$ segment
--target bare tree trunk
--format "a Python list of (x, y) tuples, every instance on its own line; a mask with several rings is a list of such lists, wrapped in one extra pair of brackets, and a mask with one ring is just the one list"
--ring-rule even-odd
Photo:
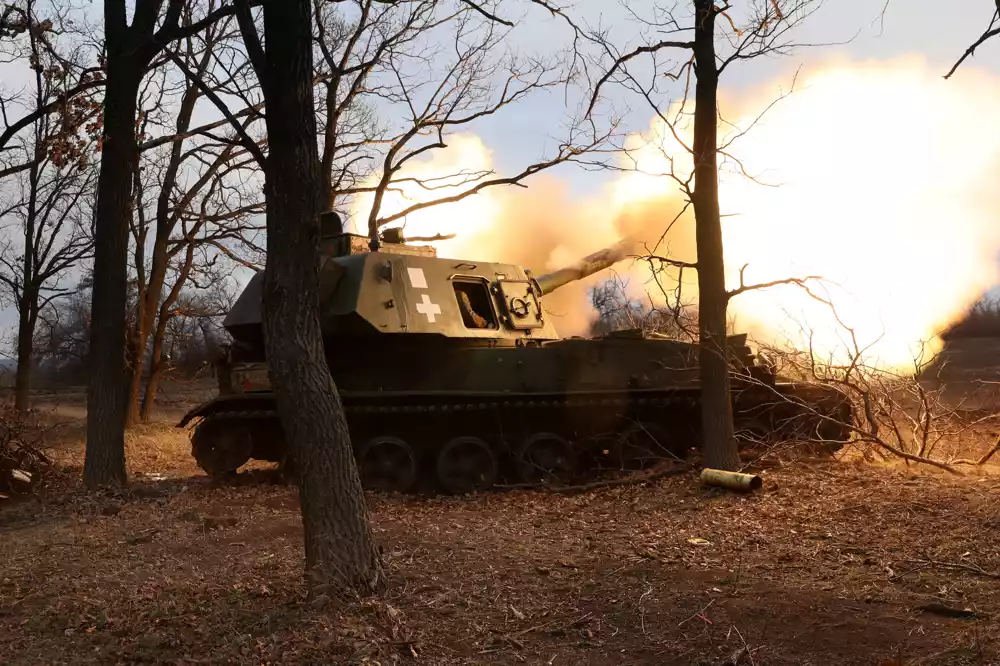
[(135, 134), (136, 106), (142, 66), (132, 61), (127, 50), (127, 32), (108, 25), (106, 38), (108, 43), (107, 74), (104, 108), (104, 130), (95, 227), (95, 251), (93, 283), (87, 434), (84, 480), (88, 487), (121, 486), (127, 482), (124, 449), (124, 428), (127, 404), (127, 376), (124, 357), (126, 329), (123, 323), (127, 306), (127, 265), (128, 238), (131, 214), (131, 185), (139, 157)]
[[(133, 427), (139, 419), (138, 407), (142, 385), (142, 379), (145, 363), (145, 349), (148, 335), (139, 328), (130, 332), (127, 339), (127, 370), (129, 377), (126, 401), (127, 404), (124, 425), (127, 429)], [(140, 310), (139, 317), (143, 317), (141, 304), (138, 309)], [(142, 327), (140, 322), (136, 327)]]
[[(156, 318), (156, 326), (152, 333), (151, 365), (142, 402), (139, 418), (145, 423), (149, 422), (163, 371), (163, 349), (167, 326), (172, 317), (172, 308), (177, 301), (194, 265), (196, 246), (192, 243), (187, 243), (184, 262), (180, 267), (175, 282), (159, 307)], [(162, 289), (163, 279), (161, 279), (158, 293)], [(166, 253), (163, 260), (167, 261)], [(171, 182), (175, 179), (171, 176)]]
[(169, 313), (164, 311), (162, 307), (157, 320), (157, 327), (153, 334), (153, 339), (149, 372), (143, 397), (139, 417), (142, 423), (149, 423), (163, 370), (163, 345), (166, 329), (166, 323), (169, 317)]
[(37, 318), (38, 302), (38, 296), (29, 288), (25, 286), (19, 309), (17, 348), (17, 365), (15, 377), (15, 409), (21, 412), (26, 412), (30, 407), (30, 388), (34, 357), (33, 348), (33, 338)]
[(717, 158), (717, 107), (718, 73), (714, 40), (716, 11), (713, 0), (694, 0), (696, 15), (694, 47), (696, 78), (696, 97), (693, 156), (695, 173), (695, 187), (693, 202), (695, 213), (699, 294), (700, 358), (702, 397), (703, 450), (706, 467), (732, 471), (739, 469), (740, 461), (734, 435), (726, 338), (727, 297), (724, 267), (724, 252), (719, 202)]
[[(22, 259), (21, 292), (18, 307), (19, 316), (17, 346), (17, 365), (15, 377), (15, 409), (21, 412), (28, 411), (30, 400), (30, 378), (32, 370), (34, 319), (37, 315), (38, 303), (38, 293), (35, 287), (35, 276), (38, 269), (35, 264), (36, 230), (36, 217), (39, 173), (38, 154), (30, 170), (28, 179), (29, 195), (24, 228), (24, 246)], [(35, 150), (40, 152), (41, 133), (36, 126), (35, 143)]]
[[(264, 326), (267, 358), (283, 425), (288, 438), (298, 483), (305, 536), (306, 570), (313, 590), (327, 586), (339, 589), (372, 589), (379, 580), (381, 570), (340, 397), (326, 363), (320, 326), (318, 292), (318, 235), (323, 190), (318, 151), (312, 77), (311, 8), (310, 0), (287, 0), (280, 4), (264, 4), (265, 61), (255, 63), (262, 81), (268, 112), (266, 116), (269, 152), (266, 165), (267, 253), (264, 292)], [(244, 29), (244, 39), (258, 42), (256, 34)]]
[[(154, 356), (152, 359), (141, 404), (139, 419), (142, 423), (149, 423), (152, 418), (152, 413), (159, 387), (160, 380), (163, 373), (163, 364), (162, 359)], [(158, 345), (154, 341), (154, 355), (155, 353), (158, 346), (162, 354), (162, 342)]]
[[(130, 377), (125, 425), (129, 428), (146, 419), (141, 416), (140, 403), (146, 359), (146, 351), (152, 333), (164, 286), (169, 258), (167, 254), (167, 236), (169, 230), (163, 231), (167, 224), (165, 218), (169, 211), (164, 211), (162, 215), (158, 212), (156, 221), (157, 227), (148, 282), (144, 291), (138, 295), (136, 307), (136, 324), (130, 335)], [(172, 188), (173, 178), (169, 176), (168, 185), (164, 185), (164, 189)], [(155, 348), (152, 353), (155, 360)]]

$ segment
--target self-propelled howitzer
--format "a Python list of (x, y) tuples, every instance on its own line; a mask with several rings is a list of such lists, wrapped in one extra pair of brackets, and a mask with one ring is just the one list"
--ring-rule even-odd
[[(622, 331), (596, 338), (560, 338), (542, 303), (544, 296), (573, 281), (587, 278), (626, 258), (632, 246), (627, 240), (554, 272), (537, 275), (519, 265), (438, 257), (433, 247), (408, 245), (397, 230), (384, 233), (378, 250), (371, 251), (367, 237), (343, 233), (338, 215), (324, 217), (320, 262), (321, 321), (329, 367), (341, 395), (364, 486), (406, 492), (428, 484), (456, 493), (485, 489), (504, 479), (533, 484), (554, 477), (569, 479), (598, 473), (602, 469), (640, 466), (652, 459), (680, 455), (700, 441), (698, 346), (638, 330)], [(290, 463), (268, 376), (262, 330), (262, 273), (253, 276), (223, 324), (234, 340), (218, 370), (220, 395), (187, 413), (178, 426), (200, 419), (192, 437), (192, 454), (210, 475), (230, 474), (251, 459)], [(846, 441), (846, 429), (829, 427), (849, 416), (849, 406), (840, 394), (778, 381), (747, 348), (745, 334), (730, 338), (734, 411), (739, 429), (761, 437), (785, 436), (795, 429), (822, 430), (823, 440)]]

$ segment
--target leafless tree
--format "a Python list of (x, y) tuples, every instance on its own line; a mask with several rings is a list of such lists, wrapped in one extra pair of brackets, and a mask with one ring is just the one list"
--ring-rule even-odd
[[(232, 280), (220, 277), (211, 281), (198, 280), (178, 295), (165, 322), (160, 352), (152, 364), (156, 371), (150, 373), (150, 380), (168, 377), (174, 380), (194, 379), (207, 370), (226, 337), (220, 322), (236, 298)], [(86, 271), (69, 297), (49, 302), (40, 312), (34, 345), (40, 379), (49, 385), (76, 385), (87, 382), (86, 355), (89, 340), (90, 318), (90, 277)], [(128, 299), (130, 311), (137, 310), (138, 292), (136, 282), (131, 280)], [(134, 319), (129, 319), (128, 325), (134, 325)], [(144, 407), (149, 394), (144, 394)]]
[[(192, 119), (204, 94), (202, 88), (213, 94), (242, 79), (242, 72), (229, 72), (214, 66), (219, 55), (238, 38), (233, 17), (226, 17), (179, 42), (179, 49), (165, 49), (169, 62), (159, 69), (141, 114), (140, 133), (153, 133), (170, 138), (169, 142), (149, 141), (136, 175), (136, 214), (132, 228), (134, 268), (139, 294), (134, 324), (128, 331), (128, 358), (131, 375), (126, 426), (149, 419), (163, 367), (164, 336), (180, 295), (188, 285), (199, 282), (199, 276), (216, 278), (221, 264), (253, 264), (246, 257), (257, 249), (253, 239), (264, 230), (253, 223), (253, 215), (263, 213), (256, 161), (230, 137), (203, 130), (191, 137)], [(245, 130), (259, 115), (247, 112), (240, 123)], [(146, 373), (146, 355), (151, 359)]]
[[(355, 0), (350, 3), (315, 1), (318, 109), (323, 138), (321, 165), (324, 176), (324, 201), (328, 208), (344, 198), (364, 193), (373, 195), (366, 224), (373, 249), (378, 247), (380, 229), (419, 210), (464, 199), (493, 186), (519, 185), (534, 174), (566, 162), (597, 160), (596, 154), (617, 126), (613, 120), (600, 129), (594, 124), (573, 124), (554, 153), (531, 162), (510, 175), (465, 169), (424, 179), (405, 176), (406, 167), (415, 160), (447, 147), (449, 135), (490, 116), (513, 111), (517, 103), (537, 93), (568, 84), (574, 73), (569, 52), (549, 54), (542, 58), (511, 55), (505, 46), (514, 24), (474, 3), (437, 0), (385, 3), (374, 0)], [(398, 211), (385, 212), (382, 205), (385, 194), (409, 185), (428, 195)], [(367, 177), (376, 181), (372, 186), (361, 183)]]
[[(0, 60), (6, 64), (24, 62), (33, 73), (40, 70), (46, 79), (47, 93), (44, 104), (38, 105), (35, 96), (23, 101), (18, 91), (11, 86), (0, 84), (0, 116), (4, 125), (0, 135), (0, 155), (19, 148), (12, 143), (45, 116), (57, 115), (66, 141), (70, 142), (84, 128), (91, 133), (100, 127), (101, 108), (95, 97), (104, 84), (103, 70), (97, 59), (97, 50), (72, 27), (80, 20), (69, 3), (40, 0), (17, 0), (5, 3), (0, 13)], [(8, 159), (0, 168), (0, 178), (28, 170), (37, 156), (22, 156), (24, 160)], [(75, 146), (70, 143), (53, 143), (70, 152)]]
[[(597, 319), (592, 327), (592, 334), (603, 335), (617, 330), (628, 329), (636, 329), (668, 336), (677, 340), (692, 341), (697, 340), (697, 309), (695, 304), (666, 300), (663, 305), (658, 305), (657, 300), (648, 295), (642, 300), (629, 296), (628, 284), (617, 276), (591, 289), (592, 305), (597, 313)], [(654, 273), (657, 285), (661, 284), (656, 273)], [(679, 290), (672, 297), (681, 298)]]
[(19, 178), (18, 205), (5, 217), (11, 221), (1, 228), (11, 238), (0, 250), (0, 285), (15, 304), (18, 314), (17, 347), (17, 366), (15, 382), (15, 405), (22, 410), (29, 408), (29, 394), (34, 357), (33, 342), (39, 313), (53, 301), (72, 293), (72, 284), (68, 282), (69, 276), (92, 253), (93, 186), (96, 174), (92, 169), (74, 173), (52, 167), (46, 160), (29, 170), (26, 176)]
[(130, 22), (125, 2), (104, 0), (104, 33), (106, 73), (101, 167), (98, 183), (91, 341), (90, 345), (91, 373), (88, 395), (87, 445), (83, 480), (90, 487), (121, 486), (127, 482), (124, 453), (124, 428), (128, 402), (128, 376), (125, 363), (126, 331), (121, 324), (126, 315), (128, 243), (133, 217), (133, 188), (139, 156), (139, 141), (136, 133), (138, 95), (149, 69), (169, 45), (201, 31), (234, 12), (234, 5), (208, 0), (205, 4), (180, 0), (136, 0)]
[(381, 569), (340, 398), (326, 363), (319, 318), (318, 277), (314, 259), (318, 250), (318, 217), (322, 210), (323, 179), (319, 157), (313, 81), (314, 73), (312, 51), (313, 15), (310, 0), (300, 0), (264, 5), (262, 23), (266, 54), (249, 5), (243, 0), (237, 14), (245, 47), (261, 87), (266, 106), (267, 156), (244, 134), (245, 146), (260, 162), (265, 174), (267, 249), (263, 301), (265, 348), (278, 408), (294, 462), (299, 489), (305, 535), (306, 568), (312, 589), (371, 589), (380, 579)]
[(964, 316), (953, 324), (944, 332), (943, 337), (948, 338), (977, 337), (1000, 337), (1000, 297), (987, 295), (974, 304)]
[[(155, 361), (161, 366), (151, 378), (170, 375), (176, 378), (195, 378), (211, 366), (219, 352), (219, 348), (226, 336), (220, 322), (235, 301), (235, 293), (228, 280), (221, 280), (210, 285), (199, 285), (196, 290), (181, 293), (176, 299), (162, 335), (161, 352)], [(142, 404), (145, 412), (149, 398), (148, 387)]]
[(77, 75), (81, 68), (75, 62), (81, 53), (60, 43), (65, 16), (57, 13), (42, 19), (36, 2), (29, 0), (7, 8), (8, 26), (14, 17), (25, 28), (9, 38), (1, 47), (5, 61), (22, 64), (31, 75), (30, 94), (21, 99), (0, 97), (5, 113), (17, 107), (33, 120), (24, 127), (32, 131), (13, 136), (1, 157), (6, 177), (0, 176), (0, 231), (3, 235), (0, 247), (0, 287), (15, 305), (18, 313), (15, 407), (22, 412), (28, 408), (33, 359), (33, 340), (40, 311), (53, 301), (70, 293), (66, 283), (67, 275), (89, 258), (92, 248), (93, 197), (96, 172), (91, 160), (96, 148), (94, 134), (99, 126), (99, 103), (80, 93), (70, 102), (61, 104), (67, 79)]
[[(789, 54), (797, 45), (789, 34), (820, 6), (818, 0), (755, 0), (740, 8), (707, 0), (681, 5), (655, 5), (647, 18), (632, 13), (643, 29), (640, 45), (621, 50), (601, 33), (589, 32), (587, 38), (603, 47), (609, 64), (596, 84), (592, 105), (598, 101), (601, 89), (614, 83), (641, 97), (663, 125), (667, 140), (680, 146), (682, 155), (669, 150), (663, 153), (669, 168), (661, 174), (673, 180), (694, 211), (697, 261), (689, 263), (658, 255), (658, 246), (650, 247), (650, 258), (663, 265), (698, 271), (698, 312), (702, 390), (702, 418), (706, 466), (731, 470), (740, 466), (734, 434), (727, 353), (727, 308), (729, 300), (744, 292), (777, 284), (757, 285), (742, 283), (731, 292), (726, 289), (718, 178), (721, 158), (746, 175), (741, 162), (733, 155), (732, 147), (749, 128), (732, 127), (718, 112), (718, 88), (721, 75), (732, 65), (757, 57)], [(673, 106), (663, 97), (671, 92), (678, 93)], [(720, 142), (720, 125), (731, 130)], [(688, 96), (694, 86), (693, 110)], [(806, 278), (791, 278), (786, 282), (799, 282)], [(673, 222), (665, 220), (666, 232)], [(645, 76), (639, 63), (646, 63)], [(684, 5), (694, 11), (684, 14)]]
[(87, 352), (89, 345), (90, 313), (90, 276), (86, 272), (77, 283), (75, 291), (64, 299), (49, 302), (40, 312), (33, 345), (36, 358), (36, 373), (40, 379), (53, 383), (66, 382), (70, 384), (86, 383), (87, 377), (86, 366)]
[(161, 380), (169, 373), (177, 368), (176, 361), (181, 350), (188, 355), (187, 366), (190, 370), (190, 358), (194, 351), (188, 344), (179, 341), (179, 337), (187, 337), (194, 326), (204, 345), (204, 352), (220, 353), (218, 344), (220, 333), (214, 322), (225, 314), (235, 301), (231, 289), (232, 264), (225, 255), (214, 251), (212, 247), (197, 241), (176, 241), (171, 248), (174, 255), (166, 282), (170, 284), (170, 288), (161, 301), (156, 313), (156, 325), (152, 332), (149, 359), (150, 366), (141, 401), (140, 418), (144, 423), (150, 420)]

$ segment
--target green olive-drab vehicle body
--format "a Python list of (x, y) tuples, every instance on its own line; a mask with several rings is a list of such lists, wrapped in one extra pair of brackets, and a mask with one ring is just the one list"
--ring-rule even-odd
[[(406, 245), (399, 236), (384, 238), (378, 251), (369, 251), (367, 238), (341, 232), (338, 216), (326, 215), (320, 263), (321, 320), (328, 362), (346, 413), (363, 483), (368, 487), (407, 491), (432, 483), (454, 493), (482, 489), (501, 481), (536, 483), (552, 477), (577, 477), (608, 468), (634, 467), (651, 458), (682, 454), (700, 441), (698, 346), (639, 331), (621, 331), (598, 338), (561, 338), (541, 305), (545, 295), (571, 281), (587, 277), (625, 258), (628, 246), (621, 244), (586, 257), (575, 265), (539, 277), (518, 265), (440, 258), (432, 247)], [(253, 277), (223, 323), (234, 341), (219, 369), (219, 396), (187, 413), (178, 426), (200, 419), (192, 438), (193, 454), (206, 472), (226, 475), (252, 459), (288, 463), (286, 446), (268, 378), (262, 327), (262, 272)], [(742, 334), (729, 338), (734, 412), (739, 430), (761, 437), (785, 437), (804, 430), (829, 442), (846, 442), (847, 429), (830, 425), (847, 420), (851, 407), (838, 391), (780, 381), (756, 360)]]

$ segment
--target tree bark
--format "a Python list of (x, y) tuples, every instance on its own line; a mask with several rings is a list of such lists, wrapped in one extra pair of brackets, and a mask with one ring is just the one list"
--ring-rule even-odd
[[(170, 310), (173, 300), (173, 292), (180, 290), (174, 289), (168, 299), (161, 305), (156, 324), (156, 328), (153, 334), (150, 367), (140, 410), (140, 418), (143, 423), (148, 423), (151, 417), (163, 370), (163, 345), (166, 333), (167, 324), (171, 316)], [(175, 286), (180, 286), (180, 278)]]
[[(288, 0), (264, 5), (266, 60), (255, 65), (262, 82), (268, 112), (266, 116), (269, 150), (266, 167), (267, 258), (263, 299), (265, 344), (270, 373), (298, 481), (305, 540), (306, 570), (311, 589), (370, 590), (380, 581), (381, 570), (340, 397), (326, 362), (320, 325), (318, 293), (318, 249), (322, 188), (314, 107), (311, 8), (310, 0)], [(244, 40), (257, 40), (256, 34), (244, 30)]]
[(707, 467), (731, 471), (739, 470), (740, 462), (734, 432), (726, 338), (727, 293), (725, 284), (724, 251), (721, 224), (717, 160), (718, 74), (714, 41), (716, 10), (713, 0), (694, 0), (696, 17), (694, 47), (696, 82), (696, 96), (693, 155), (695, 182), (693, 205), (695, 213), (699, 296), (700, 360), (703, 443), (704, 462)]
[(158, 332), (154, 335), (149, 372), (147, 377), (139, 414), (139, 421), (146, 424), (151, 420), (153, 408), (158, 390), (163, 368), (162, 354), (163, 350), (163, 335)]
[(20, 412), (26, 412), (30, 407), (30, 388), (34, 357), (33, 337), (37, 319), (38, 297), (30, 288), (25, 288), (19, 309), (17, 348), (17, 366), (15, 376), (15, 409)]
[(95, 250), (89, 360), (88, 413), (84, 482), (88, 487), (123, 486), (127, 481), (124, 450), (124, 428), (127, 404), (127, 374), (125, 364), (126, 329), (123, 322), (127, 306), (127, 271), (128, 237), (132, 212), (131, 186), (138, 159), (138, 149), (135, 135), (136, 103), (143, 67), (135, 61), (127, 46), (127, 31), (106, 27), (108, 49), (102, 156), (99, 176), (95, 227)]

